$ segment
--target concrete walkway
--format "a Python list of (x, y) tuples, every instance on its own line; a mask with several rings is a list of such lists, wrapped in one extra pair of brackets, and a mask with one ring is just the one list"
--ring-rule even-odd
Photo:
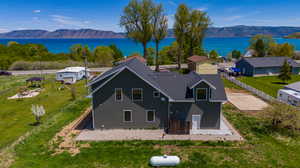
[(155, 130), (131, 129), (133, 130), (125, 129), (121, 129), (101, 130), (83, 130), (76, 138), (77, 141), (111, 141), (134, 140), (190, 140), (199, 141), (197, 140), (206, 141), (215, 141), (219, 140), (232, 141), (242, 141), (243, 139), (239, 133), (230, 125), (228, 121), (224, 118), (222, 122), (224, 124), (222, 129), (218, 131), (219, 130), (207, 130), (201, 133), (204, 133), (202, 134), (176, 135), (164, 134), (164, 130), (161, 129)]

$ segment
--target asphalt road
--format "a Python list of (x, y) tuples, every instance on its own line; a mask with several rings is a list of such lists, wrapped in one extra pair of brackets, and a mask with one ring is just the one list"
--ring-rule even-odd
[[(26, 71), (8, 71), (10, 72), (14, 75), (28, 75), (41, 74), (41, 72), (44, 74), (54, 74), (59, 70), (30, 70)], [(89, 68), (91, 72), (104, 72), (112, 68), (113, 67), (104, 67), (100, 68)], [(160, 68), (175, 68), (178, 66), (176, 65), (161, 65)], [(182, 64), (182, 68), (187, 68), (187, 65), (186, 64)], [(149, 68), (154, 69), (155, 69), (155, 66), (152, 66)]]

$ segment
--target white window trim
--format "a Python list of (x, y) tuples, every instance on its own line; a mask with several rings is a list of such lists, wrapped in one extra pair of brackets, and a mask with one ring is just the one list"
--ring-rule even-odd
[[(156, 111), (153, 109), (148, 109), (150, 110), (146, 110), (146, 122), (153, 123), (156, 121)], [(153, 121), (149, 121), (148, 118), (148, 113), (149, 111), (153, 111), (154, 116), (153, 117)]]
[[(122, 102), (123, 100), (123, 92), (122, 88), (115, 88), (115, 101), (118, 102)], [(117, 93), (116, 95), (117, 91), (117, 90), (121, 90), (121, 100), (117, 100)]]
[[(160, 96), (160, 92), (158, 91), (153, 91), (153, 97), (155, 98), (159, 98)], [(155, 96), (155, 93), (158, 93), (158, 96)]]
[[(196, 88), (196, 94), (195, 92), (196, 100), (199, 101), (207, 101), (207, 100), (208, 94), (207, 96), (208, 92), (207, 94), (207, 88)], [(206, 95), (205, 99), (198, 99), (198, 96), (197, 91), (199, 90), (203, 90), (204, 89), (206, 93)]]
[[(143, 101), (143, 89), (141, 88), (132, 88), (132, 92), (131, 97), (132, 95), (132, 101)], [(137, 89), (141, 90), (141, 99), (138, 100), (134, 100), (133, 97), (133, 90), (134, 90)]]
[[(126, 109), (124, 109), (123, 112), (123, 122), (128, 123), (134, 122), (133, 121), (132, 114), (132, 110)], [(125, 121), (125, 113), (126, 111), (130, 111), (131, 121)]]

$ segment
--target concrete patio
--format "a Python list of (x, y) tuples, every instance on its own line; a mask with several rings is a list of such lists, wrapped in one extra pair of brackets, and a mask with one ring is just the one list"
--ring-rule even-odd
[(201, 130), (198, 134), (178, 135), (164, 134), (164, 130), (160, 129), (156, 130), (134, 129), (122, 129), (100, 130), (82, 130), (80, 134), (76, 138), (77, 141), (111, 141), (134, 140), (190, 140), (199, 141), (197, 140), (206, 141), (215, 141), (219, 140), (232, 141), (240, 141), (244, 140), (242, 136), (235, 130), (224, 117), (221, 123), (221, 130)]

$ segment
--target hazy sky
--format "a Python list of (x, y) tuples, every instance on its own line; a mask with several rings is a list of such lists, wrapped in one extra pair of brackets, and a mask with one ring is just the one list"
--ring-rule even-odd
[[(2, 0), (0, 3), (0, 32), (5, 32), (10, 30), (33, 29), (41, 29), (52, 30), (64, 28), (72, 29), (89, 28), (104, 30), (123, 31), (119, 26), (120, 16), (124, 7), (128, 4), (129, 0)], [(169, 27), (173, 26), (173, 18), (178, 4), (183, 3), (187, 4), (191, 9), (198, 9), (206, 11), (211, 18), (215, 26), (252, 25), (281, 26), (300, 26), (300, 0), (213, 0), (154, 0), (163, 4), (169, 19)]]

